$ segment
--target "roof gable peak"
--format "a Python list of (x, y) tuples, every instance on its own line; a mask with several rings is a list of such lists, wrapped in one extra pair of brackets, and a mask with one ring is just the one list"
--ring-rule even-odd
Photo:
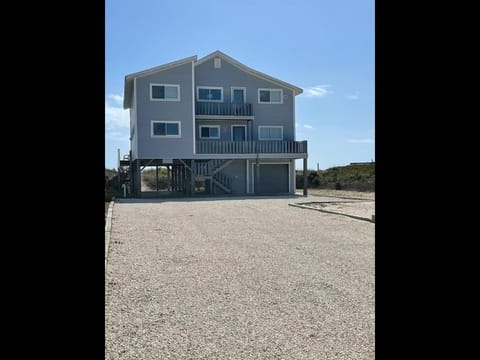
[(295, 95), (300, 95), (304, 90), (300, 88), (266, 74), (251, 68), (243, 64), (219, 50), (217, 50), (195, 62), (195, 67), (204, 63), (216, 57), (220, 57), (229, 63), (243, 71), (252, 75), (274, 83), (278, 85), (283, 86), (290, 89), (294, 91)]

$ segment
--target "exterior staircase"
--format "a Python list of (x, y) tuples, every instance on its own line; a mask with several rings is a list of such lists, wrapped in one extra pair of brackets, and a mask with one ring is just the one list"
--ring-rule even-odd
[[(221, 170), (230, 164), (234, 160), (230, 159), (226, 160), (220, 159), (212, 159), (205, 162), (195, 162), (195, 180), (210, 180), (212, 184), (219, 188), (226, 193), (231, 193), (231, 178), (221, 173)], [(212, 187), (213, 192), (215, 192), (215, 186)]]

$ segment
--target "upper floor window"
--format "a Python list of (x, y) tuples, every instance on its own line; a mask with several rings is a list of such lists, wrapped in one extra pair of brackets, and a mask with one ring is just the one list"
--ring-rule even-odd
[(208, 126), (202, 125), (198, 128), (200, 128), (200, 138), (203, 139), (220, 139), (220, 126), (218, 125), (210, 125)]
[(259, 126), (258, 136), (259, 140), (283, 140), (283, 126)]
[(170, 84), (156, 84), (150, 83), (150, 100), (155, 101), (180, 101), (180, 85)]
[(151, 137), (181, 137), (180, 122), (178, 121), (152, 121), (151, 130)]
[(210, 87), (198, 86), (197, 89), (197, 101), (204, 101), (219, 102), (223, 102), (223, 88), (221, 87)]
[(258, 88), (258, 101), (259, 103), (268, 104), (282, 104), (283, 102), (283, 90), (281, 89), (264, 89), (260, 88), (259, 90)]

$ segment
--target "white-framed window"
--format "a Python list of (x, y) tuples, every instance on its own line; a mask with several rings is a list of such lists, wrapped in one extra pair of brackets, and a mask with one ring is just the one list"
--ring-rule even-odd
[(221, 68), (221, 58), (214, 58), (214, 68), (217, 69)]
[(197, 86), (197, 101), (214, 102), (223, 102), (223, 87), (203, 86)]
[(231, 87), (231, 103), (240, 104), (245, 104), (246, 102), (246, 87)]
[(151, 137), (170, 137), (181, 138), (181, 121), (163, 121), (151, 120)]
[(283, 104), (283, 90), (281, 89), (273, 89), (259, 88), (258, 91), (258, 103), (261, 104)]
[(160, 84), (150, 83), (150, 101), (180, 101), (180, 85), (174, 84)]
[(258, 126), (258, 136), (259, 140), (283, 140), (283, 126)]
[(201, 125), (199, 126), (200, 134), (200, 139), (220, 139), (220, 125)]

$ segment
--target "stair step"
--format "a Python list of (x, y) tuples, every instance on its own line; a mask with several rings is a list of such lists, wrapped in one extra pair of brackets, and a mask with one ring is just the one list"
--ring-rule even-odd
[(214, 184), (220, 188), (227, 193), (231, 193), (232, 192), (231, 189), (230, 189), (225, 186), (220, 182), (214, 178), (212, 179), (214, 183)]

